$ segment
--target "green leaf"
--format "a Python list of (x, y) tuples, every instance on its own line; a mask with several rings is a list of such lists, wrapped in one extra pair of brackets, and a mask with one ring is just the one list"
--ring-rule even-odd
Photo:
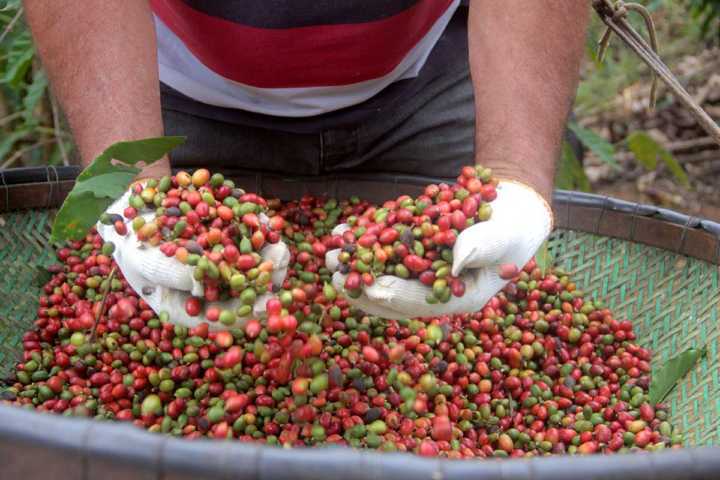
[(660, 158), (679, 183), (684, 186), (689, 186), (687, 174), (673, 155), (654, 139), (644, 132), (634, 132), (627, 138), (628, 146), (639, 162), (649, 171), (654, 170), (657, 166), (657, 160)]
[(557, 188), (569, 190), (579, 190), (587, 192), (591, 190), (590, 183), (579, 161), (575, 155), (572, 148), (566, 140), (562, 147), (562, 151), (560, 160), (556, 174), (555, 183)]
[(6, 0), (4, 1), (0, 1), (0, 11), (7, 11), (14, 10), (16, 11), (19, 7), (20, 9), (20, 0)]
[(32, 42), (29, 31), (23, 31), (21, 35), (17, 36), (13, 41), (8, 52), (7, 64), (5, 66), (5, 74), (0, 83), (8, 84), (12, 88), (17, 90), (25, 77), (25, 75), (31, 66), (35, 51)]
[(92, 192), (86, 191), (79, 194), (71, 192), (66, 198), (61, 208), (54, 219), (51, 236), (51, 241), (56, 242), (62, 240), (78, 240), (83, 238), (91, 227), (96, 223), (102, 213), (113, 203), (115, 199), (109, 197), (101, 198), (97, 198)]
[(6, 73), (2, 83), (5, 83), (16, 89), (19, 88), (20, 84), (24, 78), (26, 73), (31, 65), (34, 54), (34, 50), (28, 50), (20, 53), (18, 56), (9, 58)]
[(2, 160), (9, 154), (16, 142), (22, 139), (30, 133), (30, 129), (26, 128), (22, 128), (24, 129), (17, 130), (6, 135), (0, 142), (0, 160)]
[(541, 270), (541, 274), (544, 276), (550, 267), (552, 262), (551, 256), (549, 250), (549, 244), (547, 240), (543, 242), (543, 243), (535, 255), (536, 265)]
[[(58, 145), (56, 144), (53, 149), (49, 159), (47, 163), (50, 165), (63, 165), (63, 160), (62, 153)], [(74, 147), (73, 143), (70, 141), (63, 141), (63, 146), (64, 144), (66, 154), (70, 157)]]
[(568, 163), (563, 146), (563, 152), (559, 160), (554, 182), (556, 188), (566, 190), (572, 190), (575, 188), (571, 167)]
[(599, 157), (604, 162), (617, 170), (621, 170), (620, 166), (614, 158), (615, 152), (614, 146), (604, 138), (593, 131), (589, 129), (584, 128), (575, 122), (570, 122), (567, 127), (573, 132), (583, 145), (584, 145)]
[(588, 35), (588, 42), (585, 47), (586, 56), (593, 62), (595, 68), (602, 71), (605, 67), (604, 63), (599, 60), (597, 45), (595, 41), (591, 41)]
[(647, 134), (643, 132), (633, 132), (627, 139), (628, 147), (634, 155), (638, 162), (649, 171), (654, 170), (657, 166), (657, 158), (659, 151), (659, 146), (655, 140)]
[(663, 148), (659, 155), (666, 165), (668, 169), (673, 175), (680, 184), (685, 187), (689, 186), (689, 181), (686, 173), (675, 157), (668, 151)]
[(91, 193), (97, 198), (112, 198), (116, 199), (122, 196), (125, 192), (135, 176), (139, 173), (140, 169), (133, 169), (133, 171), (120, 171), (104, 174), (89, 178), (77, 184), (73, 189), (73, 193), (80, 194), (87, 192)]
[(53, 242), (70, 239), (77, 240), (82, 238), (108, 207), (124, 193), (133, 179), (141, 171), (138, 167), (141, 163), (146, 166), (160, 159), (175, 147), (184, 142), (184, 137), (160, 137), (134, 141), (117, 143), (108, 148), (89, 165), (78, 177), (74, 187), (65, 200), (53, 222), (51, 239)]
[(649, 391), (649, 403), (652, 405), (662, 402), (667, 395), (682, 378), (691, 370), (698, 360), (706, 355), (706, 347), (699, 349), (689, 349), (672, 358), (653, 373)]
[(23, 99), (24, 110), (23, 115), (26, 124), (30, 125), (34, 125), (38, 123), (38, 119), (34, 115), (35, 108), (42, 99), (48, 84), (47, 78), (43, 70), (37, 70), (34, 74), (32, 83), (28, 87), (25, 95)]
[[(146, 165), (160, 159), (171, 150), (184, 142), (185, 137), (173, 136), (175, 137), (160, 137), (134, 141), (118, 142), (108, 148), (99, 156), (78, 176), (77, 181), (81, 182), (89, 178), (107, 173), (114, 173), (120, 171), (139, 173), (138, 164), (144, 161)], [(121, 163), (113, 164), (113, 159)]]

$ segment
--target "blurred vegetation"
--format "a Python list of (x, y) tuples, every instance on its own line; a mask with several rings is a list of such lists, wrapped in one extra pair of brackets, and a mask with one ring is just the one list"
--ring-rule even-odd
[[(598, 42), (606, 27), (597, 16), (593, 16), (586, 46), (587, 54), (573, 112), (580, 119), (612, 109), (619, 93), (629, 86), (644, 81), (650, 84), (650, 70), (638, 57), (617, 38), (611, 40), (610, 49), (603, 62), (598, 59)], [(710, 47), (720, 45), (720, 0), (652, 0), (641, 2), (651, 12), (657, 31), (660, 56), (671, 69), (687, 56), (696, 54)], [(636, 162), (649, 171), (655, 170), (658, 164), (662, 163), (682, 187), (689, 186), (688, 176), (676, 158), (649, 134), (642, 131), (631, 131), (622, 142), (614, 144), (597, 133), (571, 122), (569, 127), (585, 148), (613, 169), (622, 169), (616, 160), (617, 150), (631, 151)], [(591, 191), (591, 184), (574, 151), (566, 145), (562, 152), (556, 182), (557, 188)], [(631, 14), (627, 18), (639, 33), (647, 37), (647, 33), (642, 17)], [(660, 102), (658, 110), (664, 106)]]
[[(21, 0), (0, 0), (0, 168), (43, 165), (66, 165), (73, 162), (73, 146), (68, 130), (57, 105), (48, 88), (48, 80), (37, 59), (30, 34), (23, 20)], [(671, 66), (681, 58), (720, 42), (720, 0), (649, 0), (642, 2), (654, 15), (661, 44), (661, 56)], [(583, 70), (583, 80), (577, 93), (576, 114), (579, 118), (596, 113), (606, 107), (624, 87), (649, 77), (648, 69), (617, 39), (613, 40), (609, 54), (603, 64), (597, 62), (596, 43), (602, 34), (603, 24), (594, 17), (587, 43), (588, 60)], [(632, 132), (627, 138), (623, 147), (632, 151), (639, 162), (648, 168), (654, 168), (658, 161), (664, 162), (680, 184), (688, 182), (682, 168), (667, 151), (652, 138), (642, 132)], [(565, 146), (560, 164), (557, 183), (560, 188), (590, 190), (590, 184), (581, 164), (571, 148)], [(622, 168), (615, 160), (616, 146), (595, 132), (572, 122), (570, 127), (585, 147), (613, 169)], [(630, 18), (642, 32), (641, 19)], [(688, 11), (692, 20), (688, 22)]]
[[(674, 65), (686, 55), (696, 53), (705, 48), (715, 45), (720, 45), (720, 0), (652, 0), (643, 2), (653, 16), (658, 33), (659, 48), (661, 57), (672, 70)], [(604, 61), (600, 63), (597, 57), (597, 43), (606, 27), (595, 15), (591, 24), (586, 46), (588, 61), (585, 66), (582, 80), (577, 93), (575, 111), (578, 116), (587, 115), (605, 107), (624, 87), (649, 77), (649, 68), (617, 38), (613, 38), (609, 52)], [(645, 28), (641, 19), (635, 15), (629, 15), (629, 20), (641, 34), (645, 35)]]
[(22, 6), (20, 0), (12, 0), (0, 3), (0, 168), (7, 168), (19, 166), (54, 165), (69, 164), (72, 150), (72, 142), (63, 122), (56, 102), (50, 94), (47, 78), (36, 57), (31, 35), (22, 18)]

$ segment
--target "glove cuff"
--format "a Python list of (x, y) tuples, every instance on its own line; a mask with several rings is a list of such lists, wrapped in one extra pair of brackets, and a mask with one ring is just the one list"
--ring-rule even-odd
[(532, 187), (524, 183), (517, 180), (506, 178), (498, 177), (498, 183), (513, 184), (526, 190), (531, 194), (538, 199), (539, 203), (543, 206), (547, 214), (550, 221), (548, 231), (546, 232), (546, 236), (550, 234), (554, 227), (554, 214), (551, 205), (549, 205), (545, 198), (540, 194)]

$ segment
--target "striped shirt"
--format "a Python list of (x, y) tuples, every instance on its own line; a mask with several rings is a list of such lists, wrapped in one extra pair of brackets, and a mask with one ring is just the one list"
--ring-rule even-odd
[(186, 97), (208, 105), (280, 117), (302, 118), (324, 114), (362, 103), (398, 81), (417, 77), (458, 7), (461, 0), (317, 0), (296, 8), (291, 0), (151, 0), (158, 38), (158, 55), (160, 78), (163, 83)]

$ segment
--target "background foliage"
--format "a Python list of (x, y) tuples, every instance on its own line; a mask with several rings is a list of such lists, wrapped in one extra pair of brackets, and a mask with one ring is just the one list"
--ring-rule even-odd
[[(654, 16), (659, 35), (661, 56), (671, 68), (686, 55), (702, 50), (720, 42), (720, 0), (687, 0), (683, 1), (653, 0), (642, 2)], [(628, 49), (618, 39), (613, 39), (610, 53), (602, 64), (597, 58), (597, 42), (604, 30), (604, 24), (594, 17), (586, 45), (588, 61), (585, 65), (583, 79), (578, 90), (574, 112), (580, 119), (602, 113), (625, 87), (649, 79), (649, 69)], [(576, 123), (570, 123), (569, 127), (585, 148), (613, 169), (622, 169), (615, 158), (617, 150), (630, 151), (634, 160), (648, 171), (654, 171), (660, 161), (682, 187), (689, 187), (688, 177), (678, 160), (653, 137), (642, 131), (632, 131), (622, 141), (613, 143), (599, 134)], [(557, 186), (564, 189), (591, 191), (591, 183), (572, 149), (564, 148), (556, 181)], [(640, 33), (646, 34), (644, 25), (640, 18), (631, 15), (629, 19)], [(673, 99), (661, 98), (658, 109), (668, 102)]]
[(16, 166), (52, 165), (69, 164), (71, 160), (72, 143), (63, 123), (56, 102), (50, 95), (47, 78), (36, 57), (31, 35), (22, 18), (22, 6), (20, 0), (13, 0), (0, 3), (0, 169)]

